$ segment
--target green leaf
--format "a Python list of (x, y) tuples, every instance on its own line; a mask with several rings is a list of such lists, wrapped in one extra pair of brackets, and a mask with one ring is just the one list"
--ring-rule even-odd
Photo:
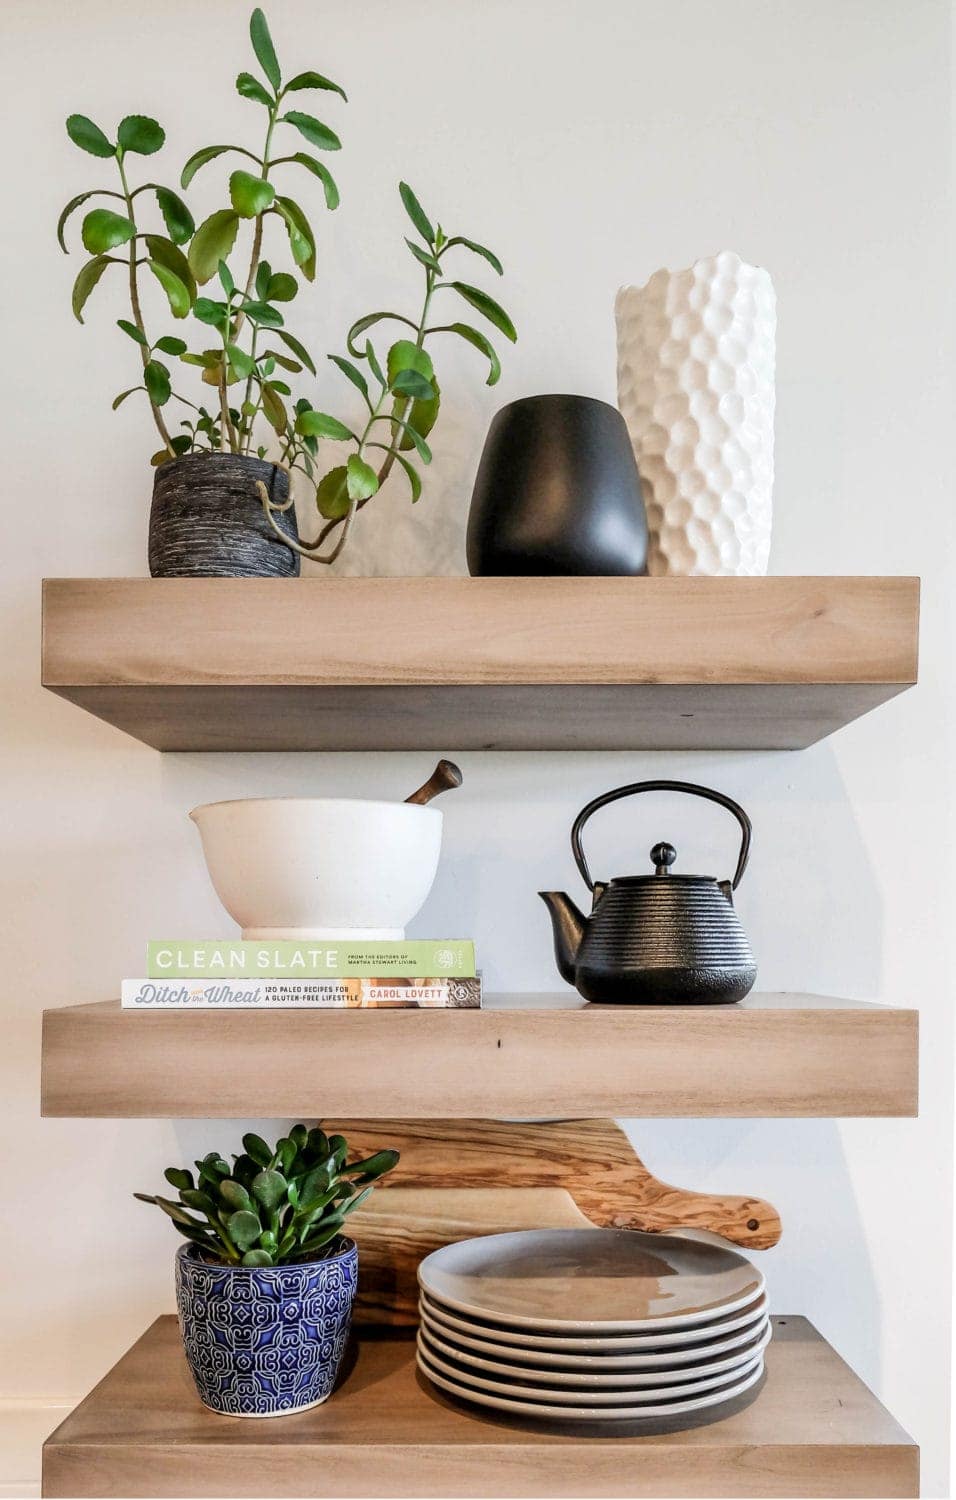
[(313, 1157), (320, 1157), (324, 1161), (329, 1153), (329, 1145), (327, 1135), (318, 1127), (314, 1127), (308, 1131), (307, 1143), (309, 1151)]
[(281, 75), (275, 51), (266, 19), (261, 9), (257, 7), (250, 18), (250, 36), (254, 52), (264, 73), (274, 89), (278, 90), (281, 83)]
[[(198, 297), (193, 306), (193, 314), (201, 322), (225, 332), (228, 315), (228, 310), (225, 303), (217, 301), (204, 297)], [(208, 364), (204, 358), (204, 363), (208, 368)]]
[(366, 340), (364, 354), (374, 377), (382, 388), (383, 392), (387, 389), (387, 380), (381, 368), (370, 340)]
[(271, 1266), (275, 1263), (273, 1255), (267, 1250), (256, 1248), (245, 1252), (242, 1257), (241, 1264), (247, 1267), (260, 1267)]
[(158, 186), (155, 190), (156, 200), (165, 223), (170, 240), (178, 246), (187, 242), (194, 232), (195, 224), (192, 214), (182, 199), (170, 189)]
[(61, 249), (68, 254), (68, 248), (65, 241), (63, 232), (67, 220), (74, 211), (83, 203), (100, 192), (105, 192), (109, 190), (91, 190), (80, 194), (69, 201), (63, 210), (57, 224), (57, 236)]
[(272, 1152), (264, 1140), (254, 1133), (248, 1133), (241, 1138), (244, 1150), (248, 1157), (261, 1168), (268, 1168), (272, 1160)]
[(272, 276), (272, 271), (269, 262), (263, 259), (259, 264), (256, 275), (255, 286), (254, 288), (257, 296), (260, 300), (266, 297), (269, 283)]
[(175, 318), (183, 318), (188, 314), (191, 304), (190, 290), (179, 277), (165, 265), (152, 259), (146, 263), (166, 293), (171, 310)]
[(165, 141), (165, 132), (156, 120), (144, 116), (132, 115), (121, 120), (118, 131), (118, 143), (124, 152), (133, 152), (137, 154), (150, 155), (161, 149)]
[(271, 109), (275, 101), (274, 97), (270, 95), (260, 81), (251, 74), (243, 70), (236, 79), (236, 89), (240, 95), (258, 102)]
[(208, 1193), (196, 1188), (186, 1188), (181, 1190), (181, 1199), (188, 1207), (212, 1217), (217, 1213), (217, 1206)]
[(227, 1178), (219, 1184), (219, 1193), (224, 1203), (235, 1211), (251, 1209), (251, 1200), (247, 1191), (239, 1182), (232, 1178)]
[(218, 156), (231, 150), (240, 149), (229, 145), (215, 145), (202, 148), (193, 154), (188, 160), (184, 167), (181, 175), (180, 184), (183, 189), (187, 188), (198, 170), (204, 165)]
[(103, 274), (108, 264), (112, 263), (123, 264), (111, 256), (100, 255), (86, 263), (78, 274), (72, 290), (72, 310), (78, 321), (83, 323), (82, 311), (89, 296)]
[(402, 339), (395, 342), (388, 351), (387, 361), (388, 383), (392, 384), (401, 371), (414, 371), (430, 383), (434, 376), (433, 363), (428, 353), (410, 340)]
[(343, 1216), (339, 1215), (333, 1220), (325, 1221), (324, 1225), (316, 1235), (310, 1238), (300, 1246), (300, 1254), (298, 1258), (311, 1253), (325, 1245), (339, 1234)]
[(248, 378), (255, 369), (255, 361), (250, 355), (235, 344), (227, 343), (226, 350), (230, 363), (238, 375), (242, 378)]
[(374, 1184), (371, 1184), (353, 1197), (348, 1202), (343, 1205), (341, 1212), (342, 1218), (354, 1212), (371, 1194), (374, 1190)]
[(405, 242), (408, 248), (416, 259), (423, 265), (439, 274), (442, 272), (442, 267), (436, 258), (424, 250), (413, 241), (406, 237)]
[(347, 486), (347, 470), (344, 465), (333, 468), (322, 479), (316, 489), (316, 505), (321, 515), (328, 520), (339, 520), (348, 513), (351, 503)]
[(387, 311), (381, 311), (366, 315), (360, 318), (352, 325), (347, 336), (347, 346), (349, 353), (356, 357), (360, 357), (367, 352), (355, 346), (355, 339), (367, 330), (383, 320), (392, 320), (403, 324), (418, 332), (417, 325), (404, 316)]
[(416, 446), (412, 431), (421, 439), (426, 438), (434, 426), (440, 410), (440, 391), (437, 381), (432, 381), (434, 394), (431, 398), (414, 401), (408, 417), (408, 429), (402, 437), (400, 448), (406, 451)]
[(315, 238), (309, 222), (300, 206), (288, 197), (278, 196), (275, 200), (275, 207), (286, 222), (293, 258), (309, 281), (314, 280), (316, 265)]
[(362, 394), (371, 410), (372, 406), (369, 396), (368, 385), (364, 375), (352, 362), (340, 356), (330, 354), (329, 358)]
[(242, 304), (242, 311), (253, 323), (273, 329), (281, 328), (284, 320), (281, 313), (276, 309), (265, 303), (254, 301), (248, 301)]
[(66, 129), (70, 139), (81, 149), (88, 153), (101, 158), (108, 158), (116, 155), (116, 147), (108, 139), (102, 130), (86, 116), (74, 114), (67, 118)]
[(129, 218), (109, 210), (100, 208), (91, 211), (84, 217), (81, 236), (84, 247), (92, 254), (101, 254), (128, 242), (135, 233), (135, 226)]
[(186, 1169), (174, 1168), (167, 1168), (164, 1173), (165, 1180), (180, 1192), (184, 1189), (190, 1189), (194, 1187), (194, 1181), (193, 1174)]
[(157, 262), (173, 273), (186, 288), (189, 294), (190, 303), (195, 299), (197, 289), (195, 280), (187, 257), (180, 248), (169, 239), (160, 235), (146, 235), (145, 240), (146, 248), (152, 260)]
[(251, 1189), (252, 1194), (266, 1209), (274, 1209), (285, 1200), (287, 1183), (282, 1173), (274, 1169), (266, 1169), (259, 1173), (252, 1182)]
[[(396, 425), (408, 437), (424, 463), (429, 464), (432, 458), (431, 451), (424, 439), (408, 422), (391, 414), (381, 419)], [(401, 446), (408, 447), (406, 443)]]
[(231, 298), (235, 290), (235, 283), (228, 266), (225, 261), (220, 261), (218, 267), (218, 277), (221, 286), (228, 299)]
[(237, 213), (246, 218), (252, 218), (263, 212), (272, 202), (275, 196), (275, 190), (272, 184), (242, 169), (238, 169), (230, 175), (229, 186), (231, 202)]
[(371, 498), (379, 488), (379, 480), (373, 468), (356, 454), (350, 454), (347, 463), (347, 488), (350, 499), (358, 502)]
[(153, 404), (159, 407), (163, 406), (169, 400), (171, 393), (171, 386), (168, 368), (160, 362), (151, 359), (144, 368), (144, 379), (147, 391)]
[(489, 249), (463, 236), (454, 236), (446, 242), (445, 249), (460, 245), (486, 260), (499, 275), (503, 275), (503, 267), (499, 258)]
[(235, 242), (239, 223), (239, 215), (233, 210), (220, 210), (209, 216), (198, 228), (190, 244), (188, 254), (189, 265), (198, 283), (204, 284), (217, 272), (219, 260), (227, 260)]
[(412, 397), (416, 400), (432, 400), (435, 394), (433, 385), (423, 376), (414, 370), (405, 369), (398, 372), (394, 379), (390, 381), (390, 388), (393, 393)]
[(332, 150), (341, 150), (341, 142), (338, 136), (325, 124), (309, 114), (293, 110), (280, 117), (281, 121), (292, 124), (306, 140), (319, 149)]
[(272, 301), (292, 301), (298, 293), (298, 285), (293, 276), (287, 273), (280, 272), (270, 276), (265, 293), (261, 295), (263, 300)]
[(354, 439), (355, 436), (348, 427), (336, 418), (321, 412), (310, 409), (301, 413), (296, 420), (296, 430), (300, 435), (318, 437), (344, 441)]
[(276, 329), (277, 335), (293, 352), (303, 364), (312, 374), (316, 374), (316, 368), (312, 359), (305, 347), (300, 341), (287, 331), (283, 329)]
[[(293, 1141), (300, 1152), (305, 1150), (308, 1144), (308, 1131), (303, 1123), (298, 1123), (289, 1130), (289, 1138)], [(287, 85), (288, 88), (293, 85)]]
[(485, 317), (511, 341), (516, 343), (517, 335), (514, 326), (509, 316), (499, 304), (485, 292), (467, 284), (455, 281), (445, 284), (452, 286), (465, 300)]
[(421, 479), (417, 471), (407, 458), (401, 452), (395, 451), (395, 457), (404, 470), (410, 482), (413, 503), (417, 502), (422, 492), (422, 484)]
[(178, 1224), (201, 1230), (206, 1227), (199, 1221), (195, 1219), (179, 1205), (157, 1195), (153, 1200), (164, 1212)]
[(336, 83), (314, 71), (306, 71), (297, 75), (285, 85), (284, 93), (309, 89), (314, 89), (337, 92), (347, 103), (347, 96), (344, 90)]
[(263, 412), (275, 431), (281, 436), (288, 430), (288, 414), (274, 383), (264, 382), (261, 388)]
[(226, 1223), (231, 1238), (239, 1250), (246, 1250), (257, 1241), (261, 1232), (261, 1225), (257, 1214), (248, 1210), (238, 1210), (229, 1216)]
[(157, 340), (154, 348), (172, 356), (180, 356), (186, 351), (187, 346), (185, 341), (176, 337), (166, 335)]
[(294, 1164), (297, 1152), (295, 1143), (288, 1137), (283, 1137), (276, 1142), (276, 1153), (279, 1157), (283, 1174), (288, 1177)]
[(429, 245), (434, 245), (435, 239), (435, 232), (411, 187), (406, 182), (401, 182), (399, 188), (401, 199), (408, 215), (415, 227)]
[(339, 206), (340, 196), (337, 184), (328, 169), (318, 160), (307, 153), (300, 152), (284, 159), (305, 167), (322, 181), (325, 197), (326, 205), (329, 210), (334, 210)]
[(486, 384), (492, 386), (497, 383), (501, 372), (500, 361), (494, 348), (487, 337), (469, 325), (461, 323), (456, 323), (448, 326), (447, 331), (453, 332), (484, 354), (488, 360), (490, 368)]
[(147, 389), (142, 385), (138, 385), (127, 389), (116, 396), (111, 403), (111, 410), (116, 411), (128, 397), (138, 391)]
[(275, 350), (270, 349), (264, 352), (263, 358), (273, 360), (284, 369), (292, 373), (301, 373), (303, 367), (301, 363), (291, 359)]
[[(148, 340), (136, 325), (125, 319), (117, 319), (117, 326), (136, 342), (142, 346), (148, 347)], [(171, 1180), (167, 1173), (167, 1180)]]
[(348, 1175), (354, 1178), (360, 1178), (368, 1181), (378, 1178), (394, 1169), (400, 1158), (399, 1153), (392, 1149), (383, 1149), (360, 1161), (350, 1164), (347, 1169)]

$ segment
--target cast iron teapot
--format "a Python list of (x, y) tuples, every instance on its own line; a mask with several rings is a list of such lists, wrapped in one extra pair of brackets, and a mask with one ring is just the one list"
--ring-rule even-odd
[[(591, 917), (585, 918), (565, 892), (539, 892), (551, 912), (557, 965), (562, 977), (588, 1001), (599, 1003), (688, 1004), (730, 1003), (744, 998), (755, 982), (757, 967), (731, 897), (747, 867), (752, 829), (748, 816), (736, 802), (715, 790), (680, 781), (659, 780), (629, 784), (599, 796), (582, 809), (572, 827), (571, 844), (576, 864), (593, 897)], [(655, 874), (619, 877), (607, 882), (593, 882), (581, 846), (581, 831), (593, 812), (619, 799), (647, 791), (679, 791), (715, 802), (731, 811), (741, 826), (742, 841), (733, 880), (671, 873), (677, 851), (667, 842), (658, 843), (649, 851)]]

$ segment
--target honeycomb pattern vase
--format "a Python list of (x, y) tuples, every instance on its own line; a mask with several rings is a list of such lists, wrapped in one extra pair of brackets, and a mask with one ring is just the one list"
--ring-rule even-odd
[(616, 299), (619, 406), (628, 426), (643, 487), (649, 530), (648, 570), (651, 575), (761, 576), (767, 572), (771, 539), (772, 511), (776, 299), (770, 275), (726, 250), (680, 271), (657, 270), (643, 287), (621, 287)]
[(261, 1268), (209, 1264), (188, 1244), (176, 1256), (176, 1297), (186, 1356), (201, 1400), (214, 1411), (231, 1416), (265, 1417), (297, 1412), (325, 1401), (331, 1393), (348, 1337), (357, 1278), (357, 1251), (354, 1241), (342, 1238), (337, 1253), (322, 1261)]

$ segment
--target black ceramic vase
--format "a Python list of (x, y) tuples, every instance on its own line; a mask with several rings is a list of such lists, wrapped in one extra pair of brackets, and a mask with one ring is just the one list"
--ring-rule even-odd
[(575, 395), (543, 395), (516, 400), (499, 411), (490, 425), (474, 488), (467, 533), (467, 561), (472, 576), (587, 575), (642, 575), (646, 572), (647, 528), (638, 472), (624, 418), (616, 408), (597, 399)]
[[(288, 474), (277, 466), (256, 457), (226, 453), (202, 453), (168, 461), (156, 469), (149, 526), (148, 561), (152, 577), (291, 577), (300, 574), (300, 556), (275, 535), (264, 513), (255, 482), (261, 479), (273, 500), (282, 504), (288, 497)], [(275, 522), (290, 538), (298, 537), (294, 508), (274, 513)]]

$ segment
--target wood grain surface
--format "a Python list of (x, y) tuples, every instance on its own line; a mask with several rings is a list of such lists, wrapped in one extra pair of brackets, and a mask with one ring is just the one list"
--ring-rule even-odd
[(160, 749), (467, 748), (793, 748), (812, 743), (916, 681), (919, 584), (914, 578), (803, 578), (746, 579), (490, 578), (332, 578), (296, 580), (51, 579), (44, 584), (43, 684)]
[(122, 1011), (117, 1001), (46, 1011), (43, 1024), (42, 1113), (59, 1116), (193, 1118), (200, 1099), (205, 1116), (227, 1118), (328, 1115), (467, 1117), (479, 1116), (706, 1117), (913, 1115), (917, 1108), (918, 1012), (816, 996), (753, 994), (739, 1005), (684, 1007), (584, 1006), (570, 988), (556, 995), (488, 996), (486, 1008), (474, 1011)]
[(311, 1411), (273, 1421), (226, 1420), (201, 1406), (190, 1380), (175, 1317), (159, 1318), (45, 1444), (43, 1495), (50, 1497), (238, 1496), (313, 1497), (553, 1497), (866, 1497), (915, 1496), (918, 1492), (919, 1450), (860, 1380), (804, 1318), (775, 1317), (766, 1381), (753, 1400), (703, 1426), (642, 1436), (559, 1430), (496, 1419), (490, 1412), (458, 1406), (442, 1396), (414, 1370), (414, 1342), (407, 1336), (362, 1335), (330, 1401)]

